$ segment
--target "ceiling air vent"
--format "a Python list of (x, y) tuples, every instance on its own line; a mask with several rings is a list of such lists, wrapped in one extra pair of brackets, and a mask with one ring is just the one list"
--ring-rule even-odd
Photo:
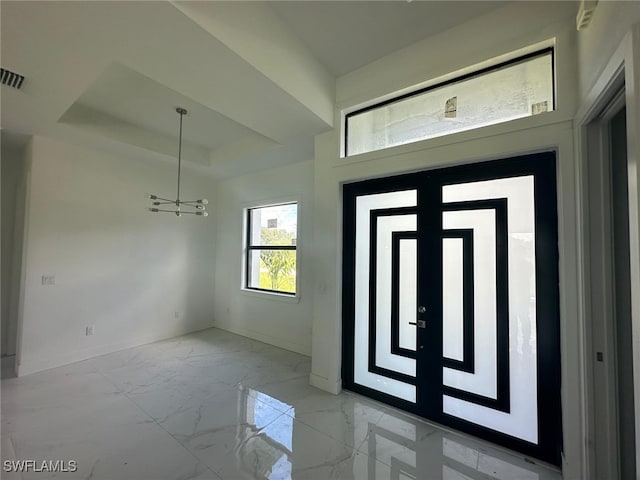
[(595, 10), (599, 0), (581, 0), (578, 13), (576, 19), (576, 26), (578, 31), (586, 29), (591, 21)]
[(25, 77), (19, 74), (3, 68), (0, 68), (0, 82), (5, 85), (18, 89), (20, 89), (23, 83)]

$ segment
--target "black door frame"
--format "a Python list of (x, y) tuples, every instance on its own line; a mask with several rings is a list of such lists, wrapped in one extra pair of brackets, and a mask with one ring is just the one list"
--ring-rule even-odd
[[(560, 335), (558, 253), (558, 231), (555, 152), (544, 152), (504, 159), (425, 171), (351, 183), (343, 185), (343, 314), (342, 376), (344, 388), (357, 392), (448, 426), (556, 465), (561, 465), (562, 433), (560, 387)], [(442, 412), (442, 394), (452, 394), (443, 383), (442, 331), (442, 238), (452, 233), (442, 229), (442, 211), (467, 207), (463, 205), (442, 204), (442, 185), (497, 179), (524, 175), (534, 175), (536, 270), (536, 311), (538, 419), (538, 444), (533, 444), (446, 414)], [(428, 305), (427, 313), (416, 318), (427, 320), (427, 329), (418, 329), (417, 344), (425, 347), (416, 351), (416, 377), (413, 381), (417, 388), (417, 400), (415, 404), (367, 387), (354, 382), (355, 241), (356, 197), (363, 195), (414, 189), (418, 191), (417, 211), (418, 265), (418, 305)], [(508, 313), (505, 301), (498, 319), (498, 344), (507, 345), (497, 356), (504, 380), (498, 384), (498, 404), (490, 407), (509, 412), (508, 337)], [(507, 292), (508, 283), (506, 267), (498, 265), (497, 291)], [(491, 200), (492, 207), (500, 210), (500, 201)], [(427, 264), (426, 251), (430, 268), (422, 267)], [(464, 236), (464, 232), (453, 233)]]

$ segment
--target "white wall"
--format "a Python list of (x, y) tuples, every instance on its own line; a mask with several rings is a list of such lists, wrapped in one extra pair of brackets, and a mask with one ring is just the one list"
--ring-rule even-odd
[(342, 159), (340, 155), (341, 136), (339, 129), (316, 137), (314, 233), (314, 294), (312, 364), (310, 383), (328, 391), (339, 392), (341, 384), (341, 184), (345, 182), (418, 170), (499, 158), (535, 151), (554, 149), (558, 151), (558, 205), (560, 246), (562, 385), (564, 452), (563, 474), (569, 479), (582, 478), (584, 455), (581, 409), (582, 405), (579, 369), (580, 351), (577, 295), (575, 285), (577, 281), (575, 177), (572, 122), (576, 106), (575, 5), (568, 2), (515, 2), (494, 12), (392, 54), (338, 79), (336, 125), (340, 125), (340, 111), (378, 97), (435, 79), (445, 79), (449, 73), (555, 37), (558, 107), (556, 111), (503, 124)]
[[(216, 251), (217, 264), (216, 275), (215, 326), (227, 330), (307, 355), (311, 354), (312, 285), (314, 273), (308, 258), (311, 253), (313, 200), (313, 162), (306, 161), (291, 165), (229, 179), (220, 183), (218, 187), (217, 200), (218, 229)], [(262, 293), (242, 291), (243, 221), (243, 210), (248, 207), (277, 202), (285, 200), (299, 200), (298, 215), (299, 220), (297, 241), (298, 249), (299, 301)]]
[[(215, 267), (215, 212), (208, 218), (151, 213), (146, 210), (149, 200), (144, 197), (145, 192), (175, 195), (176, 162), (126, 157), (82, 148), (35, 136), (32, 142), (26, 218), (23, 305), (19, 335), (18, 372), (22, 375), (125, 348), (208, 327), (212, 325), (213, 275)], [(182, 190), (184, 196), (210, 196), (215, 189), (212, 181), (183, 169)], [(55, 285), (41, 285), (42, 275), (55, 275)], [(85, 336), (85, 326), (95, 325), (94, 336)]]
[(12, 355), (16, 353), (17, 311), (19, 274), (21, 265), (21, 245), (24, 216), (25, 159), (25, 149), (3, 142), (1, 157), (1, 172), (0, 177), (2, 182), (1, 241), (1, 319), (1, 340), (1, 355)]

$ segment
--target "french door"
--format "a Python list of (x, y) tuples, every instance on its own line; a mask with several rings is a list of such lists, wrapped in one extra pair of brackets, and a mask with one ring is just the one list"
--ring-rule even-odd
[(343, 186), (343, 385), (348, 388), (454, 428), (558, 465), (561, 459), (560, 368), (555, 153), (538, 154), (353, 183)]

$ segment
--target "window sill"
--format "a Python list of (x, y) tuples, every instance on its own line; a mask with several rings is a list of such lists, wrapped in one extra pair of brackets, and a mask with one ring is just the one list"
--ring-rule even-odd
[(269, 300), (282, 302), (289, 303), (300, 303), (300, 294), (290, 295), (274, 292), (261, 291), (250, 289), (245, 288), (241, 288), (240, 293), (247, 296), (258, 298), (265, 300)]

